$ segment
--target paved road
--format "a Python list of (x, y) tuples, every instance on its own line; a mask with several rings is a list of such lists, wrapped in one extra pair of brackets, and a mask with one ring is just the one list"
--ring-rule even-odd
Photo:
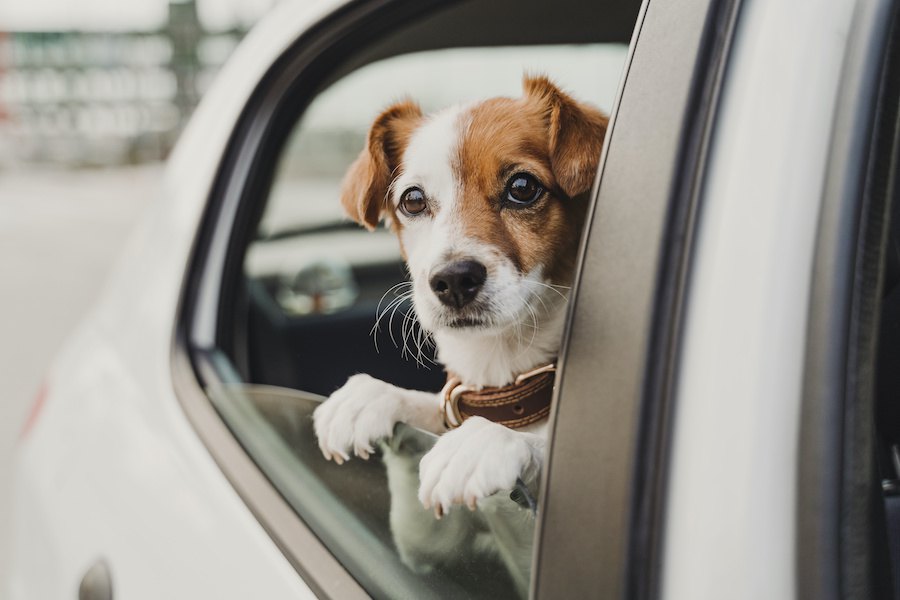
[(0, 170), (0, 382), (2, 386), (0, 405), (0, 578), (5, 574), (8, 557), (10, 466), (17, 436), (46, 365), (95, 298), (119, 252), (142, 211), (155, 197), (161, 168), (154, 165), (125, 169), (82, 171), (61, 171), (26, 169)]

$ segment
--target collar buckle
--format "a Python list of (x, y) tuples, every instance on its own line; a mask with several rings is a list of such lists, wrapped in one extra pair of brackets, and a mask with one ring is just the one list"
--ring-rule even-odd
[(463, 422), (463, 418), (459, 411), (458, 405), (459, 399), (462, 393), (476, 390), (471, 386), (463, 385), (461, 380), (456, 375), (448, 378), (447, 382), (442, 389), (440, 393), (440, 410), (444, 424), (447, 429), (453, 429), (460, 426)]

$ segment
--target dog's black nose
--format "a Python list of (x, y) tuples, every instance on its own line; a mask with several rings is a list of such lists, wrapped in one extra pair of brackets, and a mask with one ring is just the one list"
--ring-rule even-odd
[(452, 263), (442, 269), (432, 276), (430, 283), (432, 289), (440, 301), (445, 305), (460, 308), (469, 303), (477, 296), (487, 277), (486, 268), (481, 263), (471, 260), (465, 260)]

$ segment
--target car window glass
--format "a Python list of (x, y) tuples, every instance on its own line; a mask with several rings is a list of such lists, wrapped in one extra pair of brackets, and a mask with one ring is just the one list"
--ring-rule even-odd
[(323, 459), (312, 430), (311, 413), (319, 403), (356, 373), (364, 373), (407, 389), (438, 391), (447, 378), (420, 328), (415, 323), (403, 290), (407, 277), (397, 240), (385, 227), (368, 232), (343, 216), (338, 196), (342, 178), (363, 147), (371, 122), (388, 105), (406, 96), (417, 101), (425, 113), (451, 105), (499, 95), (520, 96), (523, 73), (545, 73), (573, 96), (610, 111), (627, 51), (622, 43), (528, 47), (469, 48), (424, 52), (387, 59), (359, 69), (322, 91), (300, 117), (281, 153), (264, 210), (243, 262), (247, 317), (243, 340), (232, 358), (244, 383), (210, 388), (211, 398), (239, 440), (287, 501), (365, 588), (375, 595), (398, 597), (459, 596), (492, 598), (528, 596), (537, 488), (520, 480), (515, 487), (496, 494), (473, 512), (457, 507), (439, 520), (418, 502), (418, 461), (436, 441), (434, 436), (400, 424), (367, 461), (356, 458), (339, 465)]

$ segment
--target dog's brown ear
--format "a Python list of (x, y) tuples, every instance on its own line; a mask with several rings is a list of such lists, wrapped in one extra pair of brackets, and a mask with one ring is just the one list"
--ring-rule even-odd
[(387, 194), (391, 179), (409, 139), (422, 117), (421, 109), (412, 101), (403, 101), (390, 106), (375, 119), (368, 134), (366, 146), (349, 169), (343, 180), (341, 192), (341, 202), (346, 212), (350, 217), (370, 230), (374, 229), (389, 209)]
[(570, 197), (589, 191), (594, 180), (608, 122), (608, 117), (598, 109), (573, 99), (558, 88), (546, 76), (524, 76), (523, 87), (526, 98), (539, 103), (545, 113), (549, 129), (549, 150), (552, 169), (562, 190)]

